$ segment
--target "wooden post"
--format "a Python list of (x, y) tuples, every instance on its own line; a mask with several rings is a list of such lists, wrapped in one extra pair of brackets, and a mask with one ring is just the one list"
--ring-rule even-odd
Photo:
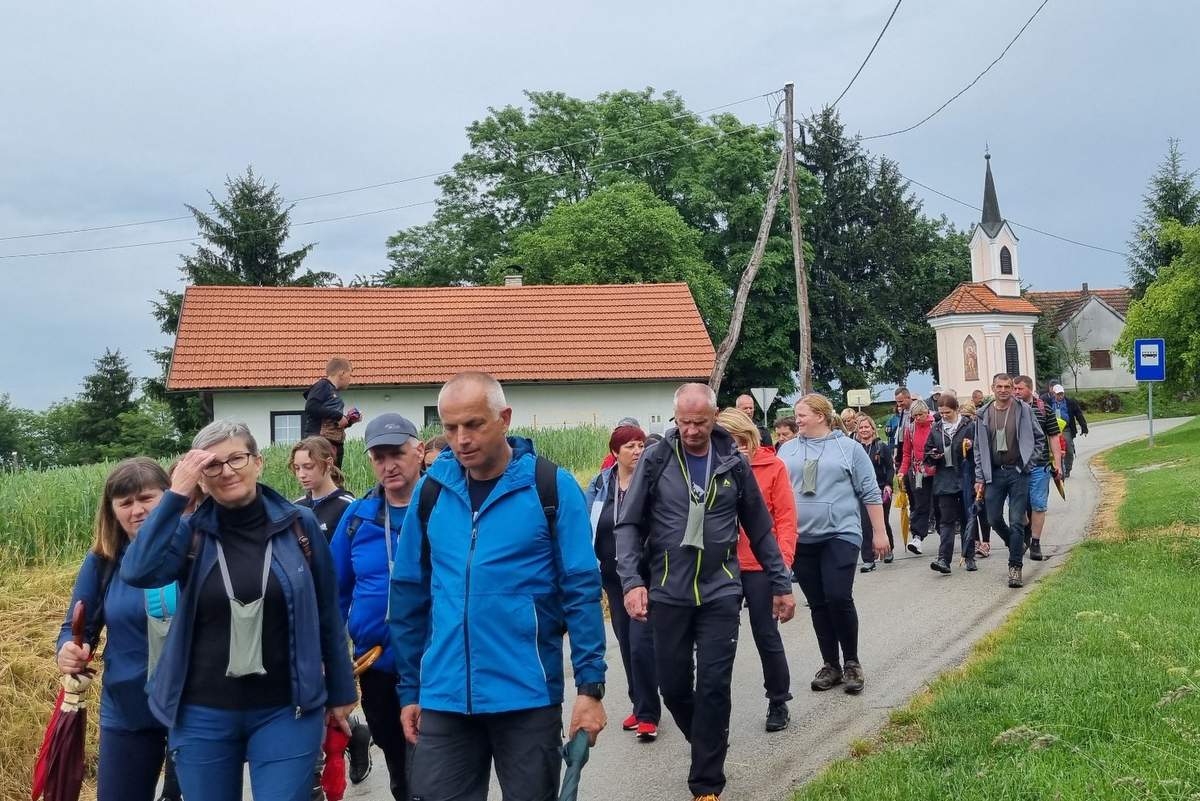
[(794, 130), (794, 82), (788, 82), (785, 86), (785, 151), (790, 219), (798, 310), (799, 338), (798, 370), (800, 390), (805, 393), (812, 392), (811, 339), (806, 266), (804, 256), (802, 227), (800, 216), (796, 170)]
[(715, 393), (719, 393), (724, 374), (739, 338), (749, 291), (760, 266), (765, 250), (782, 190), (783, 178), (785, 170), (785, 155), (782, 153), (769, 190), (760, 226), (752, 253), (739, 281), (727, 334), (717, 349), (713, 371), (710, 378), (710, 386)]

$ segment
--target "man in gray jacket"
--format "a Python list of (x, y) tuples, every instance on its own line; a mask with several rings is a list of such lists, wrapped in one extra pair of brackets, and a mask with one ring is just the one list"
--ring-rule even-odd
[[(1022, 587), (1022, 570), (1029, 505), (1029, 477), (1047, 446), (1041, 426), (1035, 425), (1034, 413), (1029, 405), (1013, 396), (1014, 386), (1013, 377), (1005, 373), (994, 375), (992, 386), (994, 400), (976, 412), (974, 447), (976, 494), (983, 492), (988, 518), (992, 527), (1008, 545), (1008, 586), (1014, 588)], [(1004, 520), (1005, 501), (1008, 505), (1009, 523)]]
[[(665, 704), (692, 747), (689, 787), (696, 798), (720, 796), (725, 784), (724, 763), (728, 746), (732, 674), (738, 634), (742, 591), (737, 551), (739, 524), (745, 529), (752, 551), (773, 584), (775, 618), (784, 623), (796, 613), (791, 584), (773, 533), (773, 522), (748, 463), (728, 433), (716, 426), (717, 400), (712, 390), (704, 384), (685, 384), (675, 393), (675, 430), (643, 453), (625, 497), (615, 533), (618, 572), (625, 595), (625, 607), (631, 618), (651, 621), (660, 687)], [(649, 591), (638, 568), (644, 554), (650, 566)]]

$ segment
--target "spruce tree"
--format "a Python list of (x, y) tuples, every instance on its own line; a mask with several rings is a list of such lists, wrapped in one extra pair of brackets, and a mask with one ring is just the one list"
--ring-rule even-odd
[(135, 409), (133, 394), (136, 387), (136, 380), (131, 373), (128, 362), (119, 352), (106, 349), (103, 355), (94, 362), (94, 372), (85, 377), (79, 397), (79, 416), (76, 436), (79, 442), (82, 459), (86, 462), (98, 461), (106, 448), (120, 439), (122, 428), (120, 416)]
[(1170, 139), (1166, 156), (1150, 180), (1147, 192), (1143, 197), (1144, 209), (1135, 226), (1133, 236), (1129, 243), (1128, 275), (1135, 297), (1141, 298), (1160, 271), (1181, 253), (1181, 249), (1175, 240), (1161, 241), (1160, 235), (1166, 222), (1173, 220), (1185, 226), (1200, 223), (1200, 191), (1195, 184), (1199, 170), (1186, 171), (1179, 139)]

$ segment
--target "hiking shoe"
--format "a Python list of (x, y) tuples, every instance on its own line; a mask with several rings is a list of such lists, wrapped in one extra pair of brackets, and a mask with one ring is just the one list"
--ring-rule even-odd
[(651, 722), (639, 722), (636, 727), (636, 735), (639, 740), (645, 742), (653, 742), (657, 737), (658, 733), (656, 724)]
[(320, 783), (320, 776), (319, 773), (315, 780), (314, 786), (312, 787), (310, 792), (309, 801), (327, 801), (327, 800), (323, 787)]
[(931, 569), (942, 574), (951, 574), (951, 569), (949, 565), (944, 559), (939, 558), (930, 564)]
[(697, 795), (693, 797), (693, 801), (720, 801), (719, 795), (715, 794), (705, 794), (703, 795)]
[(877, 566), (877, 562), (869, 562), (863, 563), (860, 567), (860, 573), (868, 573), (876, 570)]
[(639, 721), (635, 714), (630, 714), (622, 723), (622, 729), (625, 731), (634, 731), (638, 729)]
[(885, 556), (883, 560), (885, 564), (889, 564), (893, 563), (895, 557), (893, 551), (889, 551), (887, 555)]
[(772, 701), (769, 704), (765, 727), (766, 732), (776, 732), (784, 730), (788, 727), (790, 720), (789, 710), (785, 702), (778, 702)]
[(1022, 569), (1020, 566), (1010, 565), (1008, 569), (1008, 587), (1013, 588), (1019, 588), (1023, 586), (1022, 577)]
[(984, 559), (990, 556), (990, 542), (981, 542), (977, 544), (976, 551), (976, 559)]
[(371, 774), (372, 762), (370, 750), (371, 737), (368, 725), (355, 718), (351, 718), (351, 735), (347, 749), (349, 757), (349, 778), (351, 783), (355, 785), (361, 784)]
[(831, 689), (835, 686), (842, 683), (843, 679), (843, 673), (839, 668), (827, 662), (817, 673), (810, 685), (813, 691), (823, 691)]
[(974, 572), (978, 570), (976, 562), (974, 558), (965, 558), (965, 570), (968, 572)]
[(863, 690), (865, 682), (865, 677), (864, 672), (860, 663), (853, 660), (847, 660), (844, 666), (844, 692), (848, 694), (858, 694)]
[(921, 546), (921, 538), (918, 536), (913, 536), (907, 545), (907, 550), (915, 554), (919, 555), (922, 553)]
[(1031, 560), (1038, 561), (1043, 561), (1044, 557), (1041, 549), (1040, 538), (1033, 538), (1029, 548), (1029, 554)]

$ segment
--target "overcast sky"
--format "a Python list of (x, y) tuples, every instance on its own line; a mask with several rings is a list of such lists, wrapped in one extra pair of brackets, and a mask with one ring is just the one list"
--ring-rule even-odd
[[(614, 0), (586, 4), (527, 0), (521, 3), (257, 2), (162, 3), (157, 0), (114, 4), (13, 3), (5, 6), (0, 43), (0, 237), (176, 216), (249, 164), (292, 197), (437, 171), (453, 165), (465, 147), (464, 127), (492, 106), (521, 103), (523, 89), (558, 90), (589, 99), (601, 91), (647, 87), (677, 90), (695, 110), (771, 91), (794, 79), (801, 112), (835, 99), (859, 64), (894, 4), (891, 0), (798, 3)], [(1122, 252), (1146, 184), (1172, 136), (1182, 138), (1191, 166), (1200, 165), (1200, 107), (1195, 102), (1195, 31), (1200, 29), (1200, 3), (1052, 0), (1000, 64), (938, 117), (913, 132), (868, 143), (869, 150), (893, 157), (907, 176), (978, 206), (982, 199), (984, 143), (990, 144), (1001, 212), (1010, 219)], [(2, 259), (0, 393), (35, 409), (75, 392), (95, 357), (107, 346), (126, 353), (140, 376), (155, 372), (145, 350), (169, 343), (149, 313), (157, 289), (179, 289), (179, 254), (190, 247), (178, 244), (39, 258)], [(848, 129), (868, 135), (906, 127), (940, 105), (996, 57), (1041, 0), (908, 0), (840, 109)], [(386, 236), (429, 217), (427, 204), (396, 213), (294, 228), (294, 243), (318, 242), (307, 265), (349, 277), (384, 267)], [(1069, 245), (1020, 228), (1023, 278), (1037, 289), (1116, 286), (1125, 279), (1123, 258)], [(195, 234), (187, 221), (64, 236), (0, 240), (0, 255), (176, 239)], [(424, 181), (297, 205), (294, 223), (434, 199), (433, 183)], [(967, 227), (979, 214), (914, 185), (927, 210)], [(771, 109), (763, 99), (729, 109), (748, 122), (765, 122)]]

